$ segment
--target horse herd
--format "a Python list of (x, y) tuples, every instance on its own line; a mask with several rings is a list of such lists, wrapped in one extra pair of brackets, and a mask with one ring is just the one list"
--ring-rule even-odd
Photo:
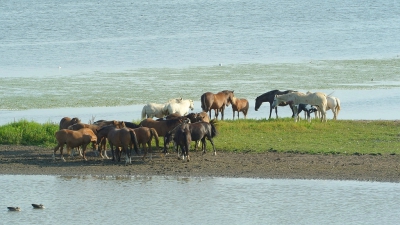
[[(149, 103), (144, 106), (142, 112), (142, 121), (138, 124), (130, 122), (114, 120), (110, 121), (100, 120), (90, 124), (81, 123), (80, 119), (66, 117), (62, 118), (59, 125), (59, 129), (55, 134), (58, 145), (54, 148), (53, 159), (55, 161), (55, 153), (60, 149), (60, 159), (64, 161), (63, 148), (66, 144), (67, 152), (73, 158), (75, 147), (79, 152), (81, 156), (86, 161), (86, 147), (91, 144), (94, 151), (99, 153), (100, 157), (109, 159), (106, 150), (107, 140), (111, 149), (112, 159), (120, 161), (123, 152), (125, 155), (125, 164), (131, 163), (132, 149), (139, 155), (139, 147), (142, 146), (143, 152), (143, 161), (149, 152), (152, 161), (151, 143), (154, 138), (156, 145), (159, 149), (159, 136), (164, 138), (163, 152), (167, 155), (167, 147), (173, 142), (179, 157), (189, 162), (189, 149), (191, 141), (196, 141), (196, 149), (201, 142), (203, 153), (206, 153), (206, 138), (212, 144), (214, 156), (216, 151), (213, 139), (217, 134), (216, 121), (220, 113), (223, 121), (225, 107), (232, 105), (234, 120), (236, 111), (239, 120), (239, 112), (243, 112), (245, 119), (249, 108), (249, 102), (245, 99), (239, 99), (234, 96), (234, 91), (226, 90), (214, 94), (208, 91), (201, 96), (201, 107), (203, 111), (199, 113), (188, 113), (194, 109), (193, 100), (179, 98), (170, 100), (165, 104)], [(277, 117), (277, 106), (285, 106), (289, 105), (297, 122), (299, 112), (303, 110), (307, 113), (310, 122), (310, 111), (321, 115), (321, 121), (326, 121), (326, 111), (331, 109), (336, 119), (340, 109), (340, 100), (320, 92), (312, 93), (303, 93), (290, 90), (286, 91), (272, 90), (257, 97), (255, 103), (256, 112), (263, 102), (270, 102), (270, 108), (269, 119), (274, 108)], [(210, 121), (211, 115), (211, 110), (214, 110), (214, 119)], [(180, 156), (179, 147), (182, 153)]]

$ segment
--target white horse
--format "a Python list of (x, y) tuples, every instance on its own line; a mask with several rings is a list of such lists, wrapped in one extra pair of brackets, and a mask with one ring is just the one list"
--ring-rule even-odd
[[(331, 110), (332, 110), (334, 116), (333, 117), (334, 120), (337, 120), (337, 115), (338, 117), (339, 112), (341, 109), (340, 102), (339, 98), (332, 96), (331, 97), (332, 92), (331, 94), (327, 95), (327, 104), (326, 111)], [(320, 112), (319, 111), (315, 112), (315, 118), (320, 118)], [(308, 91), (307, 94), (312, 93)]]
[(169, 103), (166, 105), (167, 115), (175, 113), (179, 113), (182, 116), (186, 116), (189, 112), (189, 110), (193, 110), (194, 108), (194, 104), (193, 100), (189, 99), (184, 99), (186, 100), (181, 100), (181, 102), (177, 103)]
[(174, 103), (178, 103), (182, 102), (183, 99), (181, 98), (172, 98), (174, 99), (169, 99), (167, 103), (162, 104), (154, 103), (149, 103), (144, 106), (142, 110), (141, 116), (142, 120), (146, 118), (154, 118), (152, 117), (162, 118), (165, 116), (169, 115), (168, 112), (167, 108), (168, 104)]
[[(273, 103), (271, 107), (273, 108), (283, 102), (293, 102), (294, 105), (303, 104), (308, 104), (318, 106), (322, 116), (321, 117), (321, 122), (325, 121), (326, 123), (326, 111), (327, 101), (326, 94), (319, 92), (312, 93), (306, 94), (299, 92), (292, 92), (294, 93), (290, 93), (282, 95), (276, 95), (274, 99)], [(297, 121), (298, 114), (296, 108), (294, 108), (295, 110), (295, 121)]]
[(162, 104), (154, 103), (148, 103), (143, 107), (141, 115), (142, 120), (146, 118), (154, 118), (152, 117), (162, 118), (167, 115), (167, 108), (166, 108), (169, 103)]
[[(341, 110), (340, 102), (339, 98), (331, 96), (327, 96), (327, 104), (326, 111), (331, 110), (332, 110), (333, 114), (333, 119), (336, 120), (340, 110)], [(319, 111), (315, 112), (316, 117), (319, 118), (320, 116)]]

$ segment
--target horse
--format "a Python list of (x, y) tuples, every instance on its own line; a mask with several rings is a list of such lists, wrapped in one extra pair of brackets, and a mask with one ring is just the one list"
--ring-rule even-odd
[[(117, 158), (119, 163), (121, 159), (121, 152), (119, 149), (120, 146), (125, 153), (125, 165), (131, 162), (131, 153), (132, 149), (131, 147), (133, 143), (135, 151), (138, 155), (138, 144), (136, 136), (133, 130), (129, 129), (125, 127), (120, 129), (112, 125), (108, 125), (101, 128), (97, 131), (97, 145), (102, 138), (106, 138), (108, 139), (112, 154), (112, 162)], [(114, 150), (114, 145), (118, 151), (115, 157)], [(100, 153), (100, 148), (99, 151)]]
[(54, 149), (53, 156), (53, 160), (55, 160), (55, 154), (58, 149), (60, 149), (60, 159), (64, 161), (65, 161), (64, 157), (63, 156), (63, 148), (65, 143), (67, 147), (67, 153), (72, 155), (70, 156), (73, 157), (73, 152), (71, 152), (71, 149), (77, 147), (82, 146), (83, 154), (83, 159), (87, 161), (85, 153), (86, 149), (86, 148), (89, 143), (92, 143), (93, 150), (95, 150), (98, 143), (97, 142), (97, 138), (93, 131), (88, 128), (84, 128), (77, 131), (66, 129), (62, 129), (56, 132), (55, 135), (58, 144), (57, 145)]
[[(334, 120), (337, 120), (337, 115), (338, 117), (339, 112), (341, 109), (340, 102), (339, 98), (330, 95), (334, 92), (326, 96), (327, 102), (327, 104), (326, 111), (331, 110), (332, 110), (334, 116), (333, 117)], [(319, 112), (315, 112), (316, 119), (320, 117)], [(308, 90), (307, 94), (312, 92), (310, 92)]]
[[(303, 111), (304, 111), (306, 115), (306, 119), (310, 122), (311, 122), (311, 118), (310, 113), (315, 112), (319, 111), (318, 110), (318, 108), (312, 105), (308, 104), (297, 104), (299, 105), (295, 105), (295, 106), (297, 110), (297, 115), (301, 113)], [(295, 117), (298, 118), (300, 121), (300, 117), (299, 116)]]
[[(157, 133), (155, 129), (153, 128), (143, 127), (139, 127), (131, 130), (135, 131), (134, 132), (136, 136), (137, 140), (138, 143), (142, 145), (144, 154), (142, 160), (144, 160), (148, 152), (150, 151), (150, 160), (152, 160), (152, 156), (151, 143), (153, 138), (155, 138), (157, 150), (159, 147), (159, 138)], [(146, 149), (146, 145), (147, 143), (147, 147)]]
[(149, 103), (145, 105), (142, 110), (141, 117), (142, 119), (149, 118), (157, 117), (158, 118), (162, 118), (167, 115), (168, 115), (168, 112), (167, 107), (168, 103), (163, 104), (153, 103)]
[(186, 127), (182, 126), (177, 129), (173, 138), (173, 139), (177, 146), (177, 152), (179, 147), (180, 147), (182, 152), (182, 159), (184, 163), (185, 159), (186, 157), (188, 163), (190, 160), (189, 152), (190, 146), (191, 141), (192, 141), (190, 132), (188, 128), (189, 127)]
[(181, 114), (176, 112), (177, 113), (173, 113), (166, 116), (162, 118), (156, 119), (156, 121), (160, 121), (165, 120), (178, 118), (182, 116)]
[(167, 114), (170, 115), (168, 114), (178, 113), (183, 116), (187, 115), (189, 112), (189, 110), (193, 110), (194, 108), (194, 104), (193, 100), (189, 99), (184, 99), (186, 100), (181, 100), (181, 102), (177, 103), (168, 103), (166, 106)]
[(182, 129), (180, 128), (185, 129), (185, 128), (189, 129), (191, 136), (191, 141), (200, 141), (202, 142), (202, 146), (203, 154), (207, 153), (206, 152), (206, 138), (209, 140), (213, 147), (213, 155), (216, 155), (216, 151), (213, 139), (218, 133), (215, 126), (215, 120), (211, 120), (210, 123), (204, 122), (189, 123), (183, 124), (170, 131), (166, 134), (165, 142), (168, 144), (174, 139), (175, 134), (175, 130)]
[[(67, 129), (72, 130), (79, 130), (84, 128), (88, 128), (92, 130), (95, 135), (97, 134), (97, 131), (100, 127), (98, 125), (92, 124), (76, 123), (67, 127), (69, 128)], [(101, 141), (100, 148), (105, 150), (106, 141), (105, 139)], [(80, 150), (78, 146), (77, 150), (79, 151), (80, 156), (82, 156), (82, 152)], [(101, 154), (100, 155), (103, 159), (103, 155)], [(108, 158), (107, 154), (106, 157), (107, 158)]]
[(234, 96), (234, 91), (225, 90), (215, 94), (211, 92), (207, 92), (202, 95), (201, 96), (201, 107), (204, 112), (209, 112), (209, 116), (211, 119), (211, 109), (214, 109), (215, 113), (215, 117), (217, 120), (218, 116), (220, 110), (221, 112), (221, 120), (225, 119), (224, 118), (224, 112), (225, 106), (229, 106), (232, 102), (232, 100)]
[(187, 123), (188, 119), (184, 117), (179, 117), (181, 118), (177, 118), (168, 120), (157, 121), (150, 118), (145, 119), (141, 121), (139, 125), (144, 127), (153, 128), (155, 129), (158, 135), (164, 137), (164, 149), (163, 151), (165, 155), (167, 152), (167, 146), (165, 142), (165, 136), (167, 132), (171, 130), (177, 126), (183, 123)]
[(109, 125), (112, 125), (118, 128), (122, 128), (127, 126), (126, 125), (124, 121), (110, 120), (99, 120), (95, 122), (94, 121), (93, 125), (99, 125), (97, 126), (101, 127)]
[[(268, 92), (267, 92), (257, 97), (255, 101), (255, 111), (259, 111), (258, 110), (263, 102), (269, 102), (270, 104), (270, 108), (269, 119), (271, 119), (272, 110), (275, 108), (276, 118), (278, 118), (277, 109), (277, 107), (272, 107), (272, 104), (276, 95), (281, 95), (291, 93), (296, 91), (291, 90), (283, 91), (277, 90), (273, 90)], [(289, 105), (292, 111), (292, 119), (295, 115), (295, 111), (294, 113), (293, 105), (285, 102), (280, 102), (278, 106), (285, 106)]]
[(247, 99), (241, 99), (234, 97), (233, 96), (232, 102), (233, 120), (235, 119), (235, 112), (237, 112), (237, 116), (239, 120), (239, 114), (241, 111), (244, 115), (245, 120), (246, 119), (249, 107), (249, 103)]
[(59, 125), (59, 130), (64, 129), (66, 129), (69, 128), (67, 127), (76, 123), (80, 123), (81, 122), (79, 118), (75, 117), (71, 119), (70, 117), (65, 117), (61, 119)]
[[(326, 107), (327, 103), (326, 94), (319, 92), (312, 93), (306, 94), (299, 92), (294, 92), (290, 93), (281, 95), (276, 95), (274, 99), (273, 103), (271, 107), (275, 107), (281, 103), (282, 102), (293, 102), (294, 105), (300, 104), (302, 104), (300, 103), (313, 105), (318, 107), (322, 114), (321, 118), (321, 122), (325, 121), (326, 123)], [(297, 117), (297, 110), (298, 109), (294, 108), (295, 113), (295, 117)], [(297, 121), (297, 118), (295, 118), (295, 121)]]

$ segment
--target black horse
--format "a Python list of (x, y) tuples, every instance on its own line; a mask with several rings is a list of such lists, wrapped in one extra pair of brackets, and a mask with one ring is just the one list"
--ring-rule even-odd
[(166, 136), (165, 137), (165, 141), (168, 145), (173, 139), (176, 143), (177, 142), (176, 137), (177, 130), (183, 129), (188, 129), (190, 133), (191, 137), (191, 141), (201, 141), (202, 145), (203, 153), (206, 153), (206, 138), (209, 140), (213, 147), (213, 154), (216, 155), (216, 151), (213, 139), (217, 134), (217, 131), (215, 125), (215, 118), (208, 123), (206, 122), (187, 123), (183, 124), (168, 132)]
[[(270, 110), (269, 119), (271, 118), (272, 110), (273, 110), (272, 106), (273, 100), (274, 102), (275, 95), (280, 95), (287, 94), (293, 92), (297, 92), (292, 90), (282, 91), (277, 90), (273, 90), (268, 92), (267, 92), (257, 97), (255, 101), (255, 111), (258, 111), (259, 108), (263, 102), (269, 102), (270, 104)], [(293, 104), (284, 103), (280, 103), (279, 106), (285, 106), (289, 105), (292, 111), (292, 117), (296, 116), (294, 114)], [(277, 111), (277, 107), (275, 107), (276, 118), (278, 118)]]

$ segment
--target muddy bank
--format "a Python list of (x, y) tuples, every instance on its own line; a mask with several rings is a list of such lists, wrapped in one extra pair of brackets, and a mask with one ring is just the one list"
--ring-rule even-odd
[(87, 153), (88, 161), (84, 161), (78, 156), (72, 159), (65, 155), (66, 162), (59, 160), (59, 154), (55, 154), (58, 160), (52, 161), (52, 149), (33, 146), (0, 145), (0, 174), (50, 175), (105, 175), (118, 176), (122, 175), (165, 176), (219, 177), (268, 178), (310, 179), (354, 180), (400, 182), (400, 172), (399, 167), (400, 155), (315, 155), (271, 152), (265, 153), (239, 153), (217, 152), (216, 157), (209, 152), (204, 155), (199, 151), (191, 153), (191, 162), (183, 162), (172, 153), (164, 157), (160, 152), (153, 153), (153, 160), (142, 162), (141, 157), (134, 155), (132, 165), (125, 166), (123, 162), (114, 162), (110, 160), (98, 158), (91, 150)]

